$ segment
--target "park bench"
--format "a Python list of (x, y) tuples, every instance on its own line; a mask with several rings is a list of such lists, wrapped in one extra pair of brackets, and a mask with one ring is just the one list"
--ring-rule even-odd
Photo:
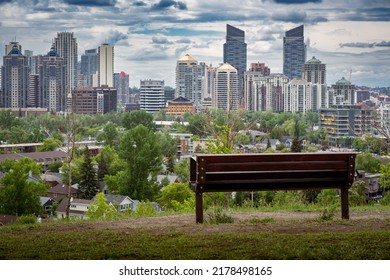
[(352, 185), (354, 177), (355, 159), (356, 153), (267, 153), (265, 154), (199, 154), (190, 159), (190, 188), (196, 193), (196, 223), (203, 223), (203, 193), (210, 192), (268, 191), (271, 190), (301, 190), (340, 189), (341, 201), (341, 213), (343, 219), (349, 219), (349, 213), (348, 190)]

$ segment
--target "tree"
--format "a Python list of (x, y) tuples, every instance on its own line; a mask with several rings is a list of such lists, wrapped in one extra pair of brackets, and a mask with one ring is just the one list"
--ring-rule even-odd
[(92, 199), (97, 193), (99, 191), (96, 171), (92, 161), (88, 147), (86, 145), (84, 152), (83, 160), (82, 161), (79, 170), (79, 190), (81, 191), (82, 197), (83, 198), (88, 199)]
[(122, 137), (119, 148), (119, 154), (126, 164), (125, 168), (125, 172), (121, 173), (122, 178), (117, 178), (119, 182), (123, 182), (119, 187), (119, 192), (123, 195), (127, 195), (134, 199), (145, 200), (151, 200), (158, 191), (157, 183), (155, 183), (158, 172), (160, 172), (162, 165), (162, 157), (160, 145), (157, 135), (142, 124), (126, 132)]
[(122, 122), (122, 126), (128, 130), (132, 129), (141, 124), (145, 127), (150, 130), (155, 130), (155, 125), (153, 121), (153, 115), (142, 110), (138, 110), (134, 111), (128, 112), (123, 115)]
[(1, 130), (6, 129), (10, 129), (18, 125), (19, 125), (19, 121), (16, 117), (14, 113), (13, 114), (11, 110), (2, 110), (4, 109), (0, 110), (0, 128)]
[(188, 186), (188, 184), (184, 183), (174, 183), (162, 188), (156, 200), (157, 202), (168, 209), (172, 209), (176, 211), (180, 210), (181, 206), (187, 201), (192, 200), (190, 201), (194, 201), (194, 193)]
[[(0, 213), (20, 216), (21, 215), (33, 214), (37, 215), (41, 213), (42, 209), (40, 202), (39, 196), (47, 194), (48, 186), (40, 178), (41, 170), (41, 166), (29, 158), (23, 158), (19, 160), (6, 160), (0, 164), (0, 171), (5, 173), (3, 177), (0, 180)], [(29, 178), (30, 175), (40, 179), (35, 180)]]
[(356, 169), (359, 170), (364, 170), (365, 172), (372, 173), (376, 173), (380, 172), (382, 164), (382, 161), (378, 158), (374, 157), (370, 152), (366, 152), (363, 154), (359, 154), (357, 155), (356, 164)]
[(164, 163), (168, 172), (172, 174), (174, 167), (174, 162), (177, 156), (178, 149), (177, 146), (177, 140), (173, 138), (169, 135), (168, 130), (167, 132), (166, 130), (161, 133), (157, 134), (161, 149), (161, 153), (164, 159)]
[(62, 142), (56, 139), (52, 138), (46, 138), (43, 142), (42, 144), (38, 149), (39, 152), (51, 151), (55, 151), (54, 150), (62, 145)]
[(97, 171), (99, 181), (103, 181), (104, 177), (107, 175), (114, 175), (118, 173), (120, 171), (124, 169), (123, 167), (125, 163), (122, 162), (119, 158), (119, 156), (117, 152), (113, 147), (107, 146), (102, 148), (100, 152), (95, 158), (98, 165), (98, 173)]
[(103, 141), (105, 146), (109, 146), (116, 147), (118, 143), (119, 134), (117, 130), (117, 126), (114, 124), (110, 122), (103, 127), (103, 132), (98, 136), (97, 140), (99, 141)]
[(300, 133), (299, 124), (298, 120), (295, 120), (294, 138), (293, 139), (291, 147), (291, 152), (301, 152), (302, 150), (302, 146), (300, 140), (299, 142), (299, 137)]
[(104, 218), (108, 219), (112, 218), (117, 214), (117, 210), (116, 209), (113, 205), (109, 205), (106, 201), (107, 201), (104, 195), (104, 193), (100, 192), (96, 195), (96, 196), (94, 200), (90, 205), (90, 206), (86, 214), (91, 219), (99, 219)]
[(383, 187), (386, 191), (390, 190), (390, 163), (385, 164), (387, 165), (382, 165), (380, 171), (381, 174), (379, 179), (379, 183), (381, 187)]
[(174, 166), (174, 172), (178, 177), (180, 181), (184, 183), (189, 182), (190, 178), (190, 162), (188, 159), (184, 159), (182, 160)]

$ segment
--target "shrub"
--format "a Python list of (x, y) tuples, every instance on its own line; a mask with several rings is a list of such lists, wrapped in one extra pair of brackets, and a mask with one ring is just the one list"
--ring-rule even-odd
[(332, 207), (328, 207), (323, 210), (322, 213), (319, 218), (320, 221), (329, 221), (333, 220), (333, 219), (335, 215), (335, 208), (334, 206)]
[(323, 206), (329, 206), (331, 205), (338, 206), (341, 204), (339, 196), (337, 194), (336, 190), (332, 189), (324, 189), (326, 190), (321, 190), (317, 197), (318, 204), (322, 205)]
[(229, 214), (224, 211), (221, 207), (212, 207), (214, 208), (210, 208), (209, 212), (207, 214), (209, 218), (209, 223), (214, 224), (228, 223), (232, 223), (234, 222), (234, 218)]
[(362, 182), (361, 180), (353, 183), (352, 187), (349, 190), (349, 202), (351, 206), (357, 206), (366, 204), (366, 194), (368, 190), (363, 180)]
[(20, 216), (17, 220), (17, 223), (22, 224), (33, 224), (37, 222), (37, 219), (35, 215), (24, 215)]
[(156, 211), (152, 204), (148, 202), (141, 202), (137, 207), (135, 213), (136, 215), (144, 217), (145, 216), (152, 216), (156, 214)]

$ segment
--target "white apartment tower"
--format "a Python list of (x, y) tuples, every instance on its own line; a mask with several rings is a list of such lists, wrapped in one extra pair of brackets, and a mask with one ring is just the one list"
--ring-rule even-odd
[(213, 107), (215, 108), (227, 110), (237, 110), (239, 102), (238, 91), (238, 73), (236, 68), (227, 63), (226, 63), (221, 66), (217, 68), (216, 77), (215, 96), (212, 97)]
[(313, 96), (312, 97), (312, 111), (316, 111), (320, 108), (329, 108), (329, 100), (327, 91), (326, 78), (326, 64), (323, 63), (318, 59), (313, 56), (312, 59), (308, 60), (302, 67), (302, 79), (313, 84), (312, 91)]
[(162, 80), (154, 80), (148, 79), (150, 80), (140, 80), (140, 109), (146, 111), (150, 113), (155, 113), (166, 107), (165, 106), (164, 81)]
[(187, 54), (181, 58), (177, 61), (176, 70), (176, 87), (175, 98), (181, 96), (186, 98), (193, 102), (196, 108), (197, 112), (200, 112), (202, 105), (202, 81), (201, 70), (198, 64), (198, 61), (191, 56)]
[(59, 32), (54, 40), (55, 49), (60, 57), (62, 57), (64, 60), (66, 74), (65, 76), (66, 78), (65, 91), (67, 95), (70, 94), (73, 89), (77, 87), (77, 68), (78, 61), (77, 40), (73, 36), (73, 32)]
[(302, 113), (306, 114), (305, 113), (313, 110), (312, 105), (312, 83), (307, 82), (306, 80), (300, 79), (293, 79), (285, 86), (284, 95), (284, 112)]
[(114, 47), (106, 43), (103, 43), (98, 49), (98, 86), (106, 85), (110, 87), (114, 86), (113, 80), (114, 68)]

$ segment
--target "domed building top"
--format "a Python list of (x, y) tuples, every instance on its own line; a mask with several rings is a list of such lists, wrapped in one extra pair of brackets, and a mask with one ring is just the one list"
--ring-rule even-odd
[(48, 56), (53, 57), (57, 57), (58, 55), (58, 54), (55, 49), (54, 44), (53, 44), (50, 50), (47, 55)]
[(313, 55), (312, 59), (308, 60), (307, 63), (321, 63), (321, 61), (314, 56)]
[(218, 70), (229, 70), (229, 71), (233, 70), (237, 71), (237, 69), (233, 67), (233, 66), (228, 63), (225, 63), (219, 67), (218, 66)]
[(346, 80), (345, 77), (341, 77), (343, 78), (336, 82), (338, 84), (347, 84), (345, 83), (350, 84), (350, 81)]
[(13, 45), (13, 47), (10, 53), (8, 54), (11, 55), (22, 55), (22, 54), (18, 46), (19, 45), (14, 44), (16, 45)]
[(182, 61), (197, 61), (197, 60), (188, 54), (187, 54), (178, 60)]

